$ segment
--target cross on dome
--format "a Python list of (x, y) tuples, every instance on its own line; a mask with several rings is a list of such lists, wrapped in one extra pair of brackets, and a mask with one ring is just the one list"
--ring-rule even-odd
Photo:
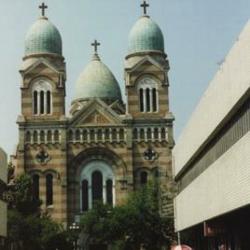
[(91, 44), (94, 48), (95, 55), (96, 53), (97, 55), (98, 50), (98, 46), (102, 45), (96, 40)]
[(143, 9), (144, 13), (144, 15), (147, 15), (147, 9), (150, 5), (144, 0), (142, 4), (140, 5)]
[(40, 8), (42, 12), (42, 16), (45, 16), (45, 11), (48, 7), (49, 6), (45, 5), (44, 1), (39, 7), (39, 10)]

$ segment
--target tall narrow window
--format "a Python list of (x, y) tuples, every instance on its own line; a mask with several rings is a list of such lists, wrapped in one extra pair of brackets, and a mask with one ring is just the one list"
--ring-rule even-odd
[(38, 95), (37, 91), (34, 91), (33, 96), (33, 112), (34, 114), (38, 114)]
[(88, 182), (87, 180), (83, 180), (82, 183), (82, 211), (87, 211), (88, 209)]
[(140, 174), (140, 181), (141, 185), (143, 185), (147, 184), (148, 175), (146, 171), (142, 171)]
[(46, 177), (46, 206), (49, 206), (53, 204), (53, 178), (52, 174), (47, 174)]
[(47, 114), (50, 114), (51, 112), (51, 92), (49, 91), (47, 91), (46, 96), (47, 94), (46, 98), (47, 104)]
[(40, 133), (40, 142), (43, 143), (45, 142), (45, 132), (42, 130)]
[(54, 138), (55, 142), (59, 142), (59, 131), (57, 129), (54, 133)]
[(52, 142), (52, 132), (50, 129), (47, 133), (47, 140), (48, 142)]
[(38, 142), (38, 132), (36, 131), (34, 131), (33, 136), (33, 142), (36, 143)]
[(28, 130), (26, 133), (26, 142), (29, 143), (31, 142), (31, 134)]
[(113, 205), (113, 184), (112, 180), (107, 180), (106, 183), (106, 198), (107, 204), (112, 205)]
[(93, 202), (97, 201), (98, 200), (103, 201), (103, 178), (101, 172), (97, 171), (95, 171), (94, 173), (93, 171), (92, 178), (92, 198)]
[(157, 95), (156, 90), (154, 87), (152, 90), (152, 95), (153, 101), (152, 99), (153, 108), (153, 112), (156, 112), (157, 110)]
[(149, 112), (150, 112), (150, 90), (148, 87), (146, 90), (146, 111)]
[(76, 130), (75, 135), (75, 137), (76, 141), (80, 141), (80, 139), (81, 135), (80, 130)]
[(39, 200), (39, 175), (35, 174), (35, 176), (34, 174), (32, 178), (33, 184), (33, 196), (35, 200)]
[(142, 88), (141, 88), (139, 92), (140, 94), (140, 111), (143, 112), (144, 112), (144, 100), (143, 97), (144, 99), (143, 92), (144, 92)]
[(44, 114), (44, 91), (41, 91), (40, 94), (40, 113), (43, 114)]
[(33, 114), (36, 115), (51, 114), (52, 112), (52, 88), (51, 84), (47, 81), (43, 79), (40, 79), (34, 83), (32, 87), (33, 99), (32, 100)]

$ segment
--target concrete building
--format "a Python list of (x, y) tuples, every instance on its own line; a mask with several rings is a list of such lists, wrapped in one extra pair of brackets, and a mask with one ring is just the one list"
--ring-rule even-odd
[(0, 148), (0, 250), (2, 245), (3, 248), (5, 237), (6, 239), (7, 233), (7, 205), (6, 203), (3, 199), (3, 193), (6, 187), (7, 179), (7, 156), (5, 152)]
[(192, 246), (198, 250), (226, 249), (243, 250), (250, 250), (249, 228), (250, 220), (250, 22), (244, 29), (202, 97), (180, 137), (173, 151), (174, 163), (174, 173), (178, 186), (178, 193), (175, 200), (176, 231), (180, 232), (182, 241)]
[[(161, 208), (163, 213), (173, 213), (172, 195), (168, 192), (172, 183), (172, 168), (171, 163), (172, 157), (173, 137), (172, 128), (174, 118), (169, 109), (169, 83), (168, 79), (169, 63), (164, 50), (164, 38), (161, 29), (146, 13), (146, 7), (144, 2), (144, 13), (135, 24), (130, 33), (129, 37), (128, 52), (125, 58), (125, 80), (123, 85), (126, 95), (126, 101), (122, 101), (120, 86), (111, 71), (102, 61), (97, 51), (100, 44), (96, 41), (93, 43), (94, 51), (91, 61), (81, 73), (76, 84), (75, 95), (71, 103), (70, 114), (66, 116), (65, 109), (66, 66), (62, 50), (62, 38), (57, 28), (49, 21), (44, 12), (46, 6), (42, 6), (42, 15), (31, 27), (26, 36), (25, 43), (25, 52), (20, 72), (22, 77), (21, 90), (21, 113), (17, 121), (19, 128), (19, 139), (16, 157), (16, 175), (25, 172), (32, 176), (34, 195), (43, 201), (43, 207), (54, 219), (63, 223), (66, 227), (78, 220), (80, 215), (92, 207), (95, 200), (99, 200), (114, 205), (124, 202), (129, 193), (144, 184), (150, 179), (157, 178), (161, 184), (162, 198)], [(85, 45), (87, 50), (89, 45)]]

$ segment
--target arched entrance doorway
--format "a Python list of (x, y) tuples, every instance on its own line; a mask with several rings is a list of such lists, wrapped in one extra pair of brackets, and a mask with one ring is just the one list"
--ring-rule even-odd
[(80, 208), (82, 212), (86, 211), (93, 207), (94, 202), (101, 201), (106, 204), (115, 205), (115, 180), (113, 172), (111, 167), (105, 162), (101, 160), (94, 160), (90, 162), (81, 167), (80, 182)]

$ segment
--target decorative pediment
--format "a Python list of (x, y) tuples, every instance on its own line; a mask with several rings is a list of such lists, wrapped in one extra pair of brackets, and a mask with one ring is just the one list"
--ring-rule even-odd
[(75, 113), (73, 117), (72, 117), (70, 121), (71, 125), (69, 126), (74, 127), (94, 126), (98, 125), (102, 126), (103, 125), (117, 125), (122, 123), (122, 120), (120, 116), (105, 103), (99, 99), (97, 98), (90, 101), (89, 102), (89, 103), (82, 107), (82, 109)]
[(20, 71), (23, 76), (28, 74), (32, 72), (32, 74), (45, 74), (45, 75), (49, 73), (55, 73), (59, 74), (60, 72), (51, 64), (46, 60), (44, 59), (38, 59), (36, 62), (26, 68), (25, 68), (21, 70)]
[(159, 71), (164, 72), (165, 70), (158, 62), (151, 57), (149, 56), (147, 56), (145, 57), (134, 65), (129, 71), (132, 73), (137, 72), (154, 72)]

